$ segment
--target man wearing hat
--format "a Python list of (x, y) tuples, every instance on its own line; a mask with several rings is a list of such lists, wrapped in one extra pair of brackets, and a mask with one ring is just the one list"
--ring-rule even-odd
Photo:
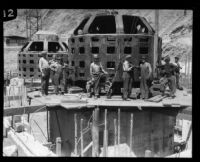
[(51, 62), (50, 67), (53, 72), (53, 78), (52, 76), (54, 87), (54, 91), (57, 95), (59, 92), (59, 86), (61, 82), (62, 74), (61, 58), (58, 56), (53, 57), (55, 58), (55, 60)]
[(47, 52), (45, 51), (44, 50), (41, 54), (41, 57), (39, 61), (39, 68), (42, 75), (41, 76), (41, 83), (42, 95), (48, 95), (49, 77), (50, 79), (50, 70), (48, 61), (46, 59)]
[(180, 69), (182, 69), (182, 68), (179, 63), (179, 57), (176, 56), (175, 59), (175, 63), (176, 67), (175, 71), (176, 81), (176, 85), (177, 89), (182, 90), (184, 89), (180, 86), (179, 82), (180, 74)]
[(163, 74), (166, 79), (167, 79), (167, 83), (169, 87), (170, 91), (170, 92), (169, 96), (174, 98), (175, 97), (176, 87), (176, 83), (175, 70), (176, 66), (171, 63), (170, 62), (170, 58), (168, 55), (167, 58), (165, 60), (165, 65), (160, 65), (159, 68), (160, 66), (163, 70)]
[(106, 75), (104, 74), (108, 74), (103, 68), (102, 63), (101, 65), (100, 59), (98, 55), (99, 54), (95, 54), (93, 55), (94, 61), (91, 63), (90, 68), (90, 74), (92, 78), (92, 80), (94, 83), (94, 90), (95, 98), (99, 97), (99, 83), (104, 80), (105, 82), (106, 78)]
[(147, 62), (145, 57), (143, 55), (141, 59), (140, 69), (141, 73), (140, 71), (140, 88), (141, 94), (140, 98), (143, 99), (148, 99), (149, 97), (149, 85), (148, 85), (150, 78), (152, 74), (152, 69), (150, 63)]
[(127, 99), (129, 96), (131, 92), (132, 86), (132, 80), (131, 71), (133, 67), (132, 66), (130, 62), (131, 56), (132, 55), (127, 55), (125, 58), (124, 62), (123, 63), (123, 72), (122, 76), (123, 82), (123, 97), (122, 95), (123, 100), (127, 100)]

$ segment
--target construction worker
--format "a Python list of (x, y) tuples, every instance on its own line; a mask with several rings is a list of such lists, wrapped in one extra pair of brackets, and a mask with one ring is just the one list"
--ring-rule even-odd
[(61, 58), (57, 56), (55, 57), (55, 61), (50, 64), (50, 67), (52, 71), (54, 71), (53, 79), (54, 87), (54, 91), (56, 94), (56, 96), (59, 92), (59, 88), (61, 81), (62, 77), (62, 73)]
[(123, 100), (127, 100), (127, 99), (130, 95), (132, 87), (132, 77), (130, 73), (133, 67), (132, 67), (130, 62), (131, 56), (132, 55), (127, 55), (125, 58), (124, 62), (123, 63), (123, 73), (122, 77), (123, 81), (123, 94), (122, 96)]
[(175, 71), (176, 81), (176, 85), (177, 89), (182, 90), (184, 89), (180, 86), (179, 82), (180, 76), (180, 69), (182, 69), (182, 68), (179, 63), (179, 57), (175, 57), (175, 63), (176, 67)]
[(48, 95), (49, 77), (50, 79), (50, 69), (49, 64), (46, 58), (47, 52), (45, 51), (44, 50), (41, 54), (41, 58), (39, 60), (39, 67), (41, 74), (41, 87), (42, 95)]
[(148, 99), (149, 97), (149, 86), (150, 78), (152, 74), (152, 69), (150, 63), (147, 62), (145, 57), (143, 55), (141, 59), (140, 69), (141, 73), (140, 74), (140, 90), (141, 94), (140, 98), (143, 99)]
[(161, 65), (158, 67), (162, 68), (163, 74), (163, 75), (167, 80), (167, 85), (169, 86), (170, 92), (169, 96), (173, 98), (175, 97), (176, 87), (176, 83), (175, 70), (176, 66), (171, 63), (170, 62), (170, 57), (167, 57), (165, 60), (165, 65)]
[(68, 60), (65, 61), (61, 60), (62, 70), (62, 76), (61, 87), (61, 91), (62, 93), (67, 92), (67, 83), (68, 79), (67, 79), (69, 75), (69, 65)]
[(100, 81), (101, 82), (106, 80), (106, 76), (108, 73), (104, 70), (99, 58), (98, 54), (94, 54), (93, 56), (94, 60), (91, 64), (90, 67), (90, 74), (92, 78), (92, 80), (94, 84), (94, 88), (95, 100), (97, 97), (101, 97), (99, 95), (100, 86), (99, 88)]
[(52, 83), (53, 87), (54, 85), (54, 78), (55, 70), (55, 66), (52, 66), (55, 64), (56, 60), (56, 54), (54, 54), (52, 58), (49, 62), (50, 70), (51, 68), (50, 72), (50, 76)]

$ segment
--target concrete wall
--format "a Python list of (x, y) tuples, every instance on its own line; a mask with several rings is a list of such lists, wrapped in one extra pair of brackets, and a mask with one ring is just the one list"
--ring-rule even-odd
[[(130, 121), (131, 113), (133, 113), (133, 134), (132, 149), (135, 155), (139, 157), (144, 156), (145, 150), (149, 149), (159, 156), (165, 156), (169, 155), (173, 153), (173, 147), (174, 129), (176, 118), (176, 113), (164, 113), (153, 111), (139, 111), (134, 109), (121, 109), (121, 131), (121, 136), (120, 143), (126, 143), (129, 147), (130, 143)], [(92, 114), (92, 109), (86, 109), (68, 110), (60, 108), (55, 108), (50, 110), (50, 138), (52, 142), (55, 142), (56, 138), (60, 136), (63, 142), (62, 144), (63, 156), (69, 156), (74, 150), (74, 113), (78, 114), (77, 115), (78, 123), (78, 140), (80, 137), (80, 121), (81, 117), (84, 120), (83, 125), (83, 129), (87, 127), (89, 120)], [(114, 145), (114, 119), (117, 119), (117, 108), (113, 109), (108, 109), (108, 145), (110, 146)], [(84, 148), (92, 141), (91, 132), (90, 129), (84, 136)], [(100, 149), (103, 145), (103, 136), (104, 124), (99, 127), (100, 130), (99, 135), (99, 141)], [(99, 124), (104, 123), (104, 108), (100, 108)], [(87, 156), (91, 156), (91, 149), (84, 155)], [(80, 141), (78, 144), (78, 153), (80, 153)], [(57, 110), (58, 123), (56, 117), (56, 112)], [(60, 134), (59, 131), (59, 126), (60, 128)]]

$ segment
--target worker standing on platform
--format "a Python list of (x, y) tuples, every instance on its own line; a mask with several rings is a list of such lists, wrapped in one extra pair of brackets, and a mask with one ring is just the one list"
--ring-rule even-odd
[(68, 60), (66, 61), (61, 60), (62, 70), (62, 76), (61, 87), (61, 91), (63, 95), (66, 91), (67, 93), (67, 86), (68, 82), (67, 84), (69, 73), (69, 65)]
[(176, 83), (175, 70), (176, 66), (171, 63), (170, 62), (170, 57), (167, 57), (165, 60), (165, 65), (162, 65), (158, 66), (162, 69), (163, 73), (163, 76), (167, 79), (167, 83), (169, 87), (170, 91), (170, 92), (169, 96), (174, 98), (175, 97), (176, 87)]
[(131, 77), (130, 73), (133, 67), (131, 66), (130, 61), (131, 55), (127, 55), (129, 56), (126, 56), (125, 61), (123, 63), (123, 76), (122, 74), (123, 82), (123, 97), (122, 95), (123, 100), (127, 100), (128, 96), (129, 97), (132, 87), (132, 75)]
[(56, 54), (54, 54), (52, 60), (49, 61), (49, 65), (51, 70), (50, 73), (50, 75), (53, 87), (55, 85), (54, 82), (55, 66), (54, 66), (56, 62)]
[(42, 95), (48, 95), (49, 77), (50, 79), (50, 69), (48, 61), (46, 59), (47, 52), (45, 51), (44, 50), (41, 54), (41, 57), (39, 61), (39, 67), (41, 74), (41, 87)]
[(57, 95), (59, 92), (59, 87), (61, 82), (62, 74), (62, 73), (61, 58), (57, 56), (55, 57), (55, 61), (50, 64), (50, 67), (52, 71), (54, 71), (53, 79), (54, 87), (54, 91)]
[(100, 91), (99, 87), (100, 89), (99, 85), (101, 81), (105, 81), (106, 80), (106, 76), (108, 73), (104, 70), (99, 58), (98, 54), (94, 54), (94, 62), (91, 63), (90, 68), (90, 74), (92, 78), (92, 80), (94, 83), (94, 88), (95, 100), (98, 96), (99, 98), (99, 89)]
[(147, 62), (144, 56), (143, 56), (141, 60), (140, 69), (141, 72), (140, 77), (140, 88), (141, 94), (140, 98), (143, 99), (148, 99), (149, 97), (149, 86), (150, 78), (152, 74), (152, 69), (150, 63)]
[(175, 57), (175, 63), (176, 67), (175, 71), (176, 81), (176, 85), (177, 89), (182, 90), (184, 89), (180, 86), (179, 80), (180, 78), (180, 69), (182, 69), (182, 67), (180, 65), (179, 61), (179, 57)]

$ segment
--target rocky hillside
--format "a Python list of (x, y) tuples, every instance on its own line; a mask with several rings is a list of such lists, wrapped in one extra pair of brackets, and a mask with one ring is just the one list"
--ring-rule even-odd
[[(177, 55), (181, 57), (182, 62), (187, 54), (191, 56), (192, 42), (192, 11), (187, 10), (185, 13), (184, 10), (159, 10), (159, 34), (163, 39), (163, 56), (169, 55), (173, 57)], [(59, 34), (66, 34), (67, 37), (72, 33), (74, 29), (79, 23), (81, 21), (85, 14), (98, 12), (104, 10), (88, 9), (90, 10), (82, 9), (77, 10), (71, 9), (43, 9), (39, 10), (42, 16), (42, 30), (49, 30), (57, 32)], [(25, 9), (18, 10), (18, 16), (15, 20), (8, 22), (4, 22), (4, 34), (6, 35), (10, 34), (14, 34), (26, 36), (26, 32), (25, 28), (26, 24), (25, 17), (25, 11)], [(139, 15), (145, 17), (154, 29), (154, 10), (116, 10), (121, 13)]]

